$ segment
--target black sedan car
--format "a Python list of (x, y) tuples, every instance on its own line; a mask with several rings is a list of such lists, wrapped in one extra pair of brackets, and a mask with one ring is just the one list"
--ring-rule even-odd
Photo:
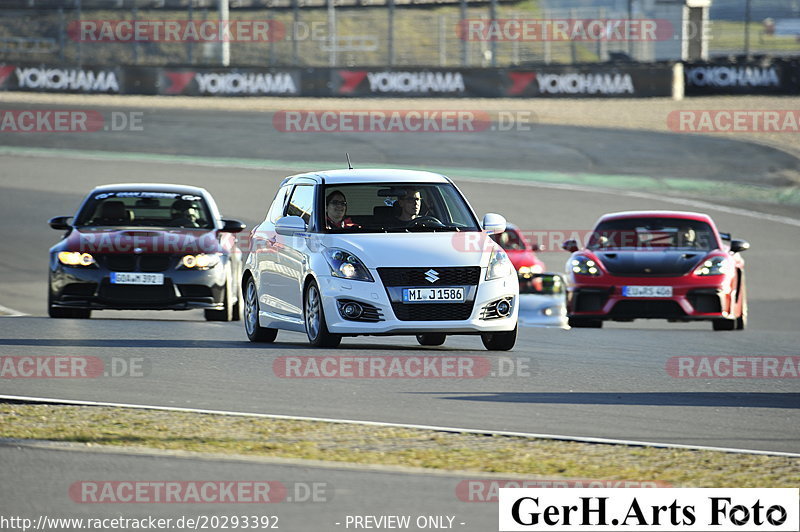
[(168, 309), (175, 310), (204, 309), (208, 321), (239, 320), (241, 256), (234, 233), (241, 232), (245, 226), (237, 220), (223, 220), (213, 199), (203, 188), (178, 185), (137, 183), (100, 186), (91, 191), (82, 203), (74, 217), (55, 217), (48, 222), (53, 229), (66, 231), (62, 240), (50, 249), (48, 312), (52, 318), (89, 318), (93, 309)]

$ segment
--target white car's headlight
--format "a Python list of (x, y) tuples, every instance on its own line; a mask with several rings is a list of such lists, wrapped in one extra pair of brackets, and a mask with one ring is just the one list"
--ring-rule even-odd
[(501, 249), (493, 250), (487, 270), (486, 279), (487, 281), (505, 277), (515, 271), (513, 265), (505, 251)]
[(729, 272), (731, 268), (730, 262), (726, 257), (716, 256), (706, 260), (694, 270), (695, 275), (702, 276), (723, 275)]
[(181, 267), (188, 269), (205, 270), (212, 268), (220, 263), (220, 253), (207, 254), (203, 253), (200, 254), (183, 256), (181, 260)]
[(373, 278), (364, 264), (353, 254), (338, 248), (327, 248), (323, 253), (331, 269), (331, 275), (346, 279), (372, 282)]

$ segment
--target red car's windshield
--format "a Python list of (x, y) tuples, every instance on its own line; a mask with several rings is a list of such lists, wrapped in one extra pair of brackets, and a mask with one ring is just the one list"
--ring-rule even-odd
[(686, 249), (711, 250), (718, 247), (716, 238), (713, 230), (707, 223), (695, 220), (676, 218), (651, 218), (630, 218), (606, 221), (599, 224), (591, 236), (587, 247), (592, 250), (603, 249)]

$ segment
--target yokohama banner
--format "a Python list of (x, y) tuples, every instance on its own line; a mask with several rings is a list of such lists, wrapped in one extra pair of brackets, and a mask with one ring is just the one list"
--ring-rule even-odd
[(779, 59), (771, 62), (733, 62), (687, 63), (684, 68), (686, 95), (741, 94), (800, 94), (800, 59), (786, 60)]
[(605, 64), (533, 66), (517, 69), (438, 69), (413, 68), (399, 69), (379, 68), (361, 69), (313, 68), (302, 69), (250, 68), (160, 67), (129, 66), (112, 68), (14, 64), (0, 64), (0, 90), (127, 94), (206, 96), (299, 96), (322, 97), (516, 97), (526, 98), (591, 97), (626, 98), (672, 96), (674, 69), (672, 64)]

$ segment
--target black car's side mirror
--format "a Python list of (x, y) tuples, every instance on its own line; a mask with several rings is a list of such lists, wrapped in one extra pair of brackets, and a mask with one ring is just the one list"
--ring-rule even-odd
[(222, 232), (234, 233), (238, 233), (242, 231), (246, 228), (246, 224), (240, 221), (236, 220), (223, 220), (223, 227), (219, 230)]
[(60, 217), (55, 217), (49, 220), (49, 224), (52, 229), (59, 230), (66, 230), (71, 227), (68, 222), (71, 218), (70, 216), (58, 216)]
[(575, 252), (579, 249), (576, 241), (571, 239), (563, 242), (561, 248), (569, 252)]
[(750, 243), (745, 240), (732, 240), (730, 246), (731, 252), (736, 253), (744, 251), (750, 249)]

